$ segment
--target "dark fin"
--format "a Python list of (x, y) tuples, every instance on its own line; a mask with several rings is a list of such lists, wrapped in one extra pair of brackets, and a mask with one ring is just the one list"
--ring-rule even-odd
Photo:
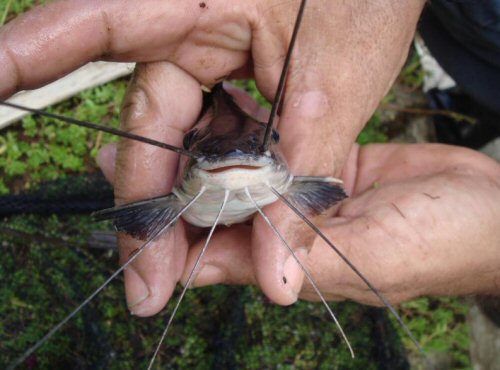
[[(248, 188), (244, 188), (248, 197), (254, 205), (258, 212), (273, 231), (277, 237), (288, 250), (302, 271), (309, 281), (311, 285), (327, 310), (340, 332), (342, 337), (349, 349), (352, 358), (355, 357), (353, 349), (344, 331), (337, 318), (331, 309), (329, 305), (320, 290), (315, 280), (311, 274), (308, 270), (302, 263), (294, 251), (288, 243), (283, 236), (269, 218), (263, 211), (251, 195)], [(274, 187), (270, 189), (274, 191)]]
[(215, 85), (214, 85), (210, 91), (202, 90), (202, 107), (198, 117), (195, 122), (199, 122), (205, 115), (213, 106), (214, 102), (214, 92), (219, 91), (217, 90), (223, 89), (222, 84), (222, 82), (219, 83)]
[(144, 240), (155, 234), (176, 217), (182, 207), (181, 203), (173, 193), (168, 194), (168, 195), (127, 204), (122, 206), (115, 207), (92, 213), (97, 220), (112, 220), (117, 231), (123, 231), (132, 236), (141, 240)]
[(232, 116), (236, 117), (238, 121), (243, 121), (247, 119), (263, 125), (263, 123), (258, 121), (242, 109), (236, 102), (232, 95), (227, 92), (223, 87), (223, 83), (219, 83), (213, 87), (211, 94), (211, 103), (214, 107), (215, 111), (215, 117), (219, 116), (223, 117), (227, 120), (227, 116), (232, 117)]
[[(46, 342), (66, 324), (71, 319), (86, 306), (122, 272), (150, 246), (158, 236), (168, 229), (182, 214), (196, 202), (206, 189), (203, 187), (200, 192), (182, 207), (177, 214), (173, 217), (169, 223), (164, 224), (163, 228), (158, 229), (144, 242), (142, 246), (135, 251), (135, 253), (131, 254), (127, 260), (103, 283), (62, 320), (59, 323), (52, 327), (52, 329), (21, 355), (14, 360), (7, 368), (7, 370), (13, 370), (22, 364)], [(172, 194), (154, 199), (163, 200), (172, 197)], [(125, 208), (125, 206), (116, 208)], [(105, 209), (103, 213), (108, 212)]]
[(341, 181), (332, 177), (319, 177), (313, 176), (309, 177), (305, 176), (294, 177), (293, 181), (285, 196), (300, 208), (300, 209), (309, 214), (320, 214), (347, 197)]
[(388, 300), (368, 279), (347, 257), (347, 256), (330, 241), (326, 235), (322, 233), (320, 229), (315, 225), (296, 207), (284, 196), (279, 193), (275, 188), (270, 186), (270, 190), (301, 219), (339, 256), (349, 267), (366, 285), (379, 299), (389, 310), (398, 322), (404, 331), (414, 344), (418, 350), (423, 356), (429, 366), (429, 369), (434, 369), (434, 367), (426, 356), (423, 349), (416, 338), (397, 312), (394, 307)]

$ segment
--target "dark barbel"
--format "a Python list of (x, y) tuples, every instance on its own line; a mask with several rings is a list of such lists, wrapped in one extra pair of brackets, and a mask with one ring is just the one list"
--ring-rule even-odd
[(294, 47), (303, 16), (304, 11), (307, 0), (302, 0), (300, 6), (296, 19), (290, 43), (285, 59), (284, 64), (277, 89), (267, 125), (262, 146), (262, 152), (267, 151), (269, 146), (272, 132), (273, 125), (276, 115), (281, 103), (283, 95), (291, 59), (291, 57)]
[(429, 364), (431, 369), (434, 368), (427, 357), (426, 357), (423, 349), (416, 338), (404, 322), (393, 306), (388, 300), (368, 279), (325, 235), (321, 232), (319, 228), (315, 225), (304, 215), (284, 196), (277, 191), (274, 187), (270, 186), (270, 190), (290, 209), (301, 219), (325, 242), (330, 246), (333, 250), (349, 267), (368, 287), (380, 300), (389, 310), (421, 354), (423, 355), (425, 360)]
[(55, 119), (79, 126), (84, 127), (129, 139), (138, 141), (172, 151), (182, 155), (185, 155), (197, 159), (196, 155), (184, 149), (168, 144), (144, 137), (112, 128), (107, 127), (86, 121), (81, 121), (77, 119), (43, 111), (41, 110), (25, 107), (17, 104), (0, 100), (0, 105), (4, 105), (13, 108), (29, 112), (43, 116)]

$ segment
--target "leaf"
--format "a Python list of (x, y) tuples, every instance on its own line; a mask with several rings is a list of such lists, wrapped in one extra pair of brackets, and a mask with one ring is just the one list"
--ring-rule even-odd
[(6, 173), (11, 176), (21, 175), (25, 173), (28, 167), (26, 163), (20, 161), (14, 160), (5, 168)]

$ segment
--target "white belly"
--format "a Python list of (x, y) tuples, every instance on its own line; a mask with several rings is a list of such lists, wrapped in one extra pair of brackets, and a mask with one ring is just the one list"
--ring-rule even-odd
[(178, 188), (174, 188), (173, 192), (178, 196), (181, 201), (185, 204), (197, 194), (203, 185), (206, 189), (202, 196), (181, 216), (184, 220), (194, 225), (202, 227), (209, 227), (213, 225), (222, 205), (226, 188), (230, 191), (228, 201), (220, 218), (219, 224), (229, 225), (246, 221), (257, 211), (254, 204), (248, 197), (245, 190), (246, 186), (259, 207), (263, 207), (276, 201), (277, 197), (270, 191), (268, 183), (281, 193), (285, 193), (293, 178), (287, 171), (271, 170), (268, 166), (258, 169), (247, 170), (238, 168), (218, 173), (208, 173), (204, 171), (195, 172)]

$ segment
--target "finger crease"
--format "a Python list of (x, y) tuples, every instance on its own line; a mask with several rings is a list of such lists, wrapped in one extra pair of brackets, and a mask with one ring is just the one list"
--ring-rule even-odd
[(111, 53), (112, 49), (113, 41), (113, 29), (108, 15), (106, 11), (102, 11), (101, 14), (102, 23), (103, 30), (104, 28), (105, 38), (104, 47), (101, 53), (103, 57)]
[(353, 182), (352, 187), (351, 196), (357, 193), (357, 189), (359, 178), (359, 169), (361, 165), (361, 146), (356, 146), (356, 156), (355, 163), (356, 161), (353, 177)]
[(19, 91), (23, 85), (21, 70), (19, 66), (16, 61), (15, 55), (11, 49), (10, 47), (6, 47), (5, 50), (6, 54), (12, 65), (14, 76), (14, 87), (15, 91)]

